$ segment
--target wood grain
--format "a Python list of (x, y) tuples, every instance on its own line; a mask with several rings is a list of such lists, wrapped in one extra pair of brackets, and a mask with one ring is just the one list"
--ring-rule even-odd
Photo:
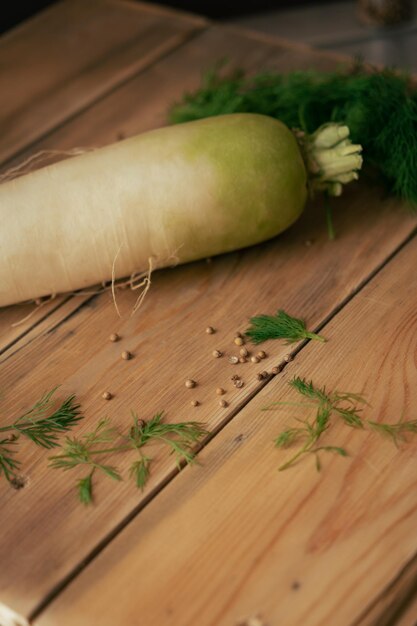
[[(335, 217), (339, 240), (328, 242), (320, 203), (310, 205), (303, 218), (294, 228), (272, 242), (235, 254), (154, 274), (152, 288), (139, 315), (129, 318), (136, 294), (121, 292), (118, 299), (124, 318), (119, 320), (108, 292), (85, 302), (77, 310), (62, 307), (29, 334), (4, 355), (2, 367), (2, 415), (14, 417), (26, 408), (48, 387), (62, 382), (61, 394), (76, 392), (82, 403), (86, 418), (78, 432), (89, 431), (99, 417), (109, 413), (126, 429), (132, 407), (147, 419), (158, 410), (167, 409), (167, 420), (200, 419), (213, 431), (230, 419), (262, 386), (254, 379), (258, 368), (248, 364), (242, 372), (246, 385), (241, 391), (232, 391), (230, 376), (237, 370), (224, 359), (214, 360), (210, 355), (213, 346), (230, 350), (234, 331), (244, 328), (250, 315), (283, 307), (293, 314), (305, 317), (312, 327), (320, 323), (359, 288), (413, 230), (416, 220), (399, 210), (397, 202), (383, 197), (377, 188), (352, 186), (341, 200)], [(166, 453), (158, 453), (149, 485), (142, 495), (127, 481), (120, 485), (98, 481), (96, 507), (86, 510), (77, 504), (73, 491), (73, 477), (46, 469), (47, 455), (26, 445), (21, 448), (28, 485), (17, 493), (0, 484), (3, 534), (0, 543), (0, 585), (2, 601), (23, 616), (28, 616), (101, 544), (106, 542), (115, 530), (144, 505), (175, 473), (174, 463)], [(306, 55), (304, 50), (253, 42), (230, 31), (214, 27), (162, 60), (52, 134), (38, 146), (66, 147), (83, 139), (97, 143), (114, 140), (116, 132), (132, 133), (163, 122), (168, 104), (187, 88), (198, 84), (202, 68), (226, 53), (248, 68), (271, 66), (289, 69), (309, 66), (332, 67), (332, 60), (324, 55)], [(271, 357), (261, 368), (269, 368), (283, 359), (288, 348), (270, 344)], [(214, 391), (219, 384), (228, 385), (229, 409), (220, 409)], [(191, 375), (200, 383), (193, 396), (184, 386), (184, 380)], [(132, 350), (136, 358), (126, 363), (119, 358), (122, 349)], [(120, 344), (109, 344), (107, 335), (116, 331), (124, 337)], [(218, 327), (218, 333), (210, 338), (203, 332), (208, 323)], [(106, 405), (100, 395), (107, 388), (116, 396)], [(197, 393), (202, 405), (191, 412), (190, 399)], [(125, 471), (130, 459), (120, 459), (120, 466)]]
[[(47, 136), (37, 142), (17, 158), (9, 162), (9, 166), (16, 165), (26, 158), (43, 150), (70, 150), (76, 146), (97, 147), (131, 135), (165, 125), (169, 107), (187, 91), (194, 89), (200, 84), (202, 74), (221, 58), (230, 58), (230, 68), (243, 67), (249, 72), (269, 68), (278, 68), (283, 71), (299, 68), (319, 67), (324, 70), (334, 68), (341, 58), (314, 51), (305, 46), (259, 39), (257, 35), (243, 36), (232, 28), (211, 27), (200, 35), (170, 54), (100, 100)], [(0, 351), (20, 347), (39, 332), (43, 332), (43, 327), (39, 323), (53, 310), (58, 317), (57, 305), (64, 299), (60, 298), (38, 310), (31, 304), (14, 307), (0, 308)], [(31, 314), (25, 323), (13, 326)], [(62, 309), (61, 313), (64, 318), (67, 310)], [(148, 5), (140, 5), (145, 12)], [(408, 232), (408, 224), (404, 232)]]
[[(9, 159), (0, 170), (3, 174), (12, 166), (43, 150), (45, 145), (38, 139), (103, 96), (177, 46), (204, 26), (205, 20), (190, 15), (136, 2), (117, 2), (113, 0), (71, 0), (57, 3), (31, 20), (23, 24), (0, 39), (0, 89), (8, 96), (0, 101), (0, 124), (2, 131), (0, 146), (0, 162)], [(21, 304), (14, 307), (0, 308), (0, 353), (12, 347), (22, 337), (31, 338), (27, 335), (54, 312), (68, 299), (59, 295), (51, 302), (38, 307), (33, 304)], [(53, 133), (48, 142), (49, 149), (64, 149)], [(98, 139), (90, 136), (84, 140), (80, 136), (79, 141), (94, 145)], [(71, 128), (70, 124), (65, 127), (70, 137)], [(38, 166), (44, 165), (47, 161), (39, 161)], [(19, 152), (14, 161), (9, 158)], [(80, 297), (72, 306), (82, 302)], [(64, 307), (62, 315), (67, 315)]]
[[(219, 59), (226, 58), (230, 60), (230, 68), (243, 67), (250, 73), (264, 69), (275, 69), (286, 71), (316, 67), (323, 70), (334, 70), (342, 61), (342, 57), (315, 51), (304, 45), (275, 42), (269, 37), (241, 34), (236, 29), (214, 26), (209, 28), (124, 84), (37, 143), (18, 158), (11, 161), (9, 165), (15, 165), (32, 154), (42, 150), (69, 150), (77, 146), (96, 147), (166, 124), (169, 107), (181, 98), (184, 92), (197, 88), (201, 81), (202, 74), (214, 65)], [(17, 341), (19, 328), (13, 328), (12, 324), (24, 318), (35, 307), (18, 305), (20, 306), (0, 309), (0, 349)], [(396, 225), (393, 229), (394, 247), (409, 233), (412, 223), (401, 214)], [(33, 322), (43, 320), (43, 313), (50, 313), (46, 306), (33, 317)], [(42, 327), (33, 325), (31, 337)], [(28, 330), (23, 326), (22, 336)], [(26, 327), (32, 328), (29, 322)]]
[[(352, 625), (417, 553), (417, 481), (415, 469), (416, 438), (398, 448), (373, 432), (351, 429), (336, 420), (325, 438), (325, 443), (347, 447), (350, 457), (322, 456), (323, 473), (315, 472), (314, 459), (307, 457), (290, 470), (277, 473), (277, 468), (293, 451), (281, 452), (272, 446), (274, 437), (292, 421), (296, 407), (285, 405), (275, 413), (260, 410), (273, 401), (297, 401), (298, 397), (286, 384), (294, 375), (310, 378), (319, 386), (364, 393), (373, 406), (366, 408), (366, 418), (391, 422), (415, 418), (417, 359), (417, 279), (414, 269), (417, 262), (417, 240), (411, 241), (323, 330), (329, 344), (308, 344), (288, 367), (260, 392), (200, 453), (200, 466), (186, 469), (142, 512), (60, 596), (34, 624), (41, 626), (78, 624), (82, 626), (140, 622), (152, 626), (163, 624), (171, 626), (230, 626), (259, 614), (267, 625), (305, 626)], [(384, 623), (390, 608), (382, 599), (381, 612), (371, 624), (375, 626)]]
[[(385, 204), (381, 221), (375, 218), (381, 212), (377, 192), (356, 188), (341, 200), (338, 226), (342, 234), (337, 242), (329, 242), (320, 217), (320, 206), (313, 208), (295, 228), (273, 242), (214, 260), (160, 272), (154, 276), (152, 289), (138, 316), (128, 317), (137, 294), (122, 292), (117, 298), (125, 319), (118, 320), (110, 295), (106, 293), (87, 302), (62, 323), (58, 321), (10, 356), (5, 353), (2, 365), (2, 416), (17, 416), (51, 386), (61, 383), (60, 398), (75, 391), (82, 404), (86, 418), (78, 432), (90, 430), (99, 418), (110, 414), (122, 429), (128, 428), (131, 408), (147, 419), (156, 412), (165, 409), (169, 420), (200, 419), (213, 431), (233, 416), (260, 386), (255, 377), (260, 367), (249, 363), (238, 367), (229, 364), (226, 359), (212, 359), (211, 352), (215, 347), (233, 353), (233, 331), (244, 329), (251, 314), (272, 311), (281, 306), (293, 314), (305, 317), (312, 328), (332, 313), (335, 305), (351, 294), (385, 256), (386, 252), (373, 245), (393, 233), (400, 222), (393, 205)], [(148, 487), (142, 495), (127, 481), (120, 485), (99, 480), (97, 486), (97, 505), (88, 510), (77, 504), (73, 486), (78, 474), (51, 473), (46, 464), (48, 454), (23, 443), (21, 458), (26, 459), (22, 470), (28, 479), (27, 487), (17, 492), (9, 489), (3, 480), (1, 485), (2, 523), (0, 587), (3, 602), (26, 617), (92, 550), (163, 485), (175, 471), (174, 462), (165, 452), (158, 455)], [(261, 368), (266, 370), (282, 360), (289, 348), (271, 343), (266, 349), (271, 355)], [(214, 390), (225, 385), (230, 408), (221, 410)], [(245, 388), (234, 391), (229, 377), (237, 371), (243, 375)], [(190, 392), (184, 386), (185, 379), (191, 376), (199, 382), (198, 387)], [(133, 351), (134, 359), (125, 363), (119, 356), (124, 348)], [(107, 340), (110, 332), (118, 332), (124, 339), (113, 345)], [(107, 404), (100, 397), (105, 389), (115, 394), (114, 400)], [(203, 330), (209, 323), (218, 328), (218, 333), (209, 337)], [(120, 465), (125, 474), (130, 458), (121, 458)], [(203, 403), (196, 410), (190, 407), (192, 397)], [(314, 238), (313, 246), (305, 246), (306, 236)]]
[(53, 128), (81, 110), (182, 42), (193, 33), (204, 26), (204, 20), (200, 18), (156, 10), (133, 3), (110, 0), (70, 0), (57, 3), (28, 22), (11, 31), (0, 40), (0, 90), (3, 95), (0, 104), (0, 123), (2, 130), (0, 149), (0, 162), (5, 161)]

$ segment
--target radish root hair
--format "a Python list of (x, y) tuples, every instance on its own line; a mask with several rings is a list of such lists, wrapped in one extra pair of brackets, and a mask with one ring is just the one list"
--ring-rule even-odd
[(74, 148), (69, 150), (42, 150), (30, 156), (22, 162), (17, 165), (10, 168), (4, 174), (0, 175), (0, 183), (7, 182), (14, 179), (29, 173), (35, 168), (36, 169), (42, 165), (46, 165), (45, 161), (49, 160), (52, 157), (68, 157), (80, 155), (95, 149), (93, 148)]

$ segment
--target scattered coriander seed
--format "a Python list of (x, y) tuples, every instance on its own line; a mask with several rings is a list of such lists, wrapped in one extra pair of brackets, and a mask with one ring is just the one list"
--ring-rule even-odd
[(240, 380), (240, 376), (236, 374), (234, 374), (231, 378), (232, 381), (235, 381)]
[(102, 398), (106, 400), (111, 400), (113, 396), (109, 391), (106, 391), (102, 393)]
[(196, 407), (200, 405), (200, 402), (197, 400), (192, 400), (191, 402), (191, 406)]
[(132, 357), (133, 356), (131, 352), (127, 351), (123, 351), (121, 357), (122, 355), (122, 359), (126, 360), (130, 360)]
[(242, 356), (240, 356), (238, 360), (239, 360), (239, 363), (245, 363), (247, 362), (247, 358)]
[(211, 326), (209, 326), (207, 327), (205, 332), (208, 334), (213, 334), (215, 333), (215, 329)]
[(279, 373), (280, 371), (279, 367), (278, 366), (274, 366), (271, 370), (271, 373), (275, 375)]
[(292, 361), (293, 359), (292, 355), (290, 354), (289, 354), (284, 357), (284, 361), (288, 363)]
[(261, 359), (265, 359), (267, 356), (265, 352), (265, 351), (262, 350), (257, 353), (258, 358)]
[(228, 406), (228, 402), (226, 400), (222, 399), (219, 401), (219, 405), (224, 408)]
[(264, 378), (268, 378), (269, 374), (267, 371), (263, 371), (262, 374)]
[(237, 364), (239, 362), (239, 358), (236, 356), (230, 356), (229, 359), (228, 359), (231, 364)]
[(256, 377), (258, 381), (262, 381), (264, 379), (263, 372), (262, 374), (261, 372), (257, 374)]
[(259, 357), (255, 356), (252, 356), (250, 360), (251, 360), (252, 363), (259, 363), (260, 360)]
[(240, 379), (237, 380), (233, 382), (235, 383), (233, 383), (236, 388), (242, 388), (244, 385), (244, 381)]
[(239, 351), (240, 356), (245, 357), (246, 357), (250, 354), (249, 353), (246, 347), (242, 347)]
[(217, 388), (216, 390), (216, 394), (219, 395), (224, 395), (226, 392), (224, 388)]
[(117, 342), (120, 338), (120, 336), (116, 333), (112, 333), (109, 337), (110, 341), (113, 342)]
[(222, 352), (218, 350), (214, 350), (212, 353), (212, 355), (216, 358), (220, 358), (222, 356)]
[(243, 338), (239, 336), (234, 339), (234, 343), (239, 346), (241, 346), (245, 343), (244, 342)]
[(187, 379), (185, 382), (185, 386), (190, 389), (195, 387), (196, 386), (196, 382), (192, 379)]

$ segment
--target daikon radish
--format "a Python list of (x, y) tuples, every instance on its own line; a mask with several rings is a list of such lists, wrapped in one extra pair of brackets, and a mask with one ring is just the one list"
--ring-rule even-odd
[(348, 139), (349, 130), (344, 126), (328, 124), (311, 136), (295, 135), (281, 122), (266, 116), (255, 114), (231, 114), (159, 129), (59, 162), (0, 185), (0, 306), (53, 294), (77, 290), (113, 279), (121, 278), (147, 269), (152, 258), (154, 267), (162, 267), (206, 257), (246, 247), (273, 237), (291, 225), (301, 214), (308, 196), (308, 188), (325, 190), (335, 195), (340, 194), (342, 184), (355, 178), (361, 165), (360, 146), (353, 146)]

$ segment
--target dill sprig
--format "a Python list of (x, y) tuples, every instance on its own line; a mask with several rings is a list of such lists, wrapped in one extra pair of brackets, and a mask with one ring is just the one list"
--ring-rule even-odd
[[(279, 467), (279, 471), (290, 467), (306, 454), (313, 454), (316, 459), (316, 467), (319, 472), (321, 467), (319, 453), (328, 452), (342, 456), (348, 456), (347, 451), (342, 447), (330, 445), (317, 445), (322, 435), (330, 428), (332, 417), (340, 418), (348, 427), (363, 429), (367, 427), (383, 435), (390, 437), (397, 446), (399, 441), (404, 441), (406, 433), (417, 433), (417, 420), (405, 421), (401, 420), (393, 424), (369, 420), (362, 417), (363, 405), (369, 406), (362, 394), (335, 391), (331, 392), (327, 391), (325, 387), (320, 388), (314, 385), (313, 382), (296, 376), (288, 384), (308, 401), (293, 404), (297, 406), (315, 406), (315, 416), (311, 419), (297, 419), (301, 426), (288, 428), (280, 433), (274, 442), (277, 448), (287, 448), (298, 441), (302, 441), (301, 447), (289, 460)], [(275, 402), (262, 410), (267, 410), (289, 403), (283, 402)]]
[(310, 339), (325, 342), (325, 338), (313, 332), (307, 330), (305, 322), (301, 319), (293, 317), (282, 310), (278, 310), (277, 314), (273, 316), (265, 315), (261, 315), (250, 318), (250, 326), (245, 333), (251, 339), (253, 343), (258, 344), (270, 339), (285, 339), (287, 344), (294, 343), (306, 339)]
[(116, 453), (137, 451), (138, 458), (132, 462), (129, 468), (129, 474), (138, 488), (143, 489), (148, 481), (150, 474), (151, 457), (143, 454), (142, 448), (147, 445), (160, 442), (166, 445), (175, 456), (177, 466), (181, 467), (182, 462), (189, 464), (193, 462), (194, 456), (193, 446), (208, 432), (199, 422), (163, 423), (163, 412), (158, 413), (147, 422), (138, 418), (137, 414), (132, 412), (133, 423), (126, 434), (120, 433), (116, 428), (112, 427), (109, 420), (101, 420), (92, 432), (77, 438), (71, 437), (66, 438), (61, 453), (50, 458), (51, 466), (56, 469), (70, 470), (81, 466), (89, 467), (89, 473), (77, 482), (78, 499), (85, 504), (90, 504), (93, 500), (93, 477), (96, 472), (103, 473), (113, 480), (122, 480), (121, 474), (115, 467), (97, 461), (98, 457)]
[(12, 484), (18, 477), (16, 472), (17, 472), (20, 466), (20, 462), (14, 458), (16, 451), (15, 447), (17, 443), (17, 438), (12, 435), (11, 437), (2, 439), (0, 441), (0, 477), (2, 473), (8, 482)]
[(48, 392), (44, 393), (40, 399), (27, 411), (8, 425), (0, 426), (0, 432), (10, 432), (9, 436), (0, 440), (0, 473), (12, 484), (18, 479), (17, 472), (21, 464), (15, 457), (17, 451), (16, 446), (20, 436), (24, 436), (38, 446), (50, 449), (59, 445), (58, 439), (59, 435), (70, 430), (82, 418), (79, 405), (74, 394), (68, 397), (48, 416), (48, 412), (52, 411), (54, 400), (54, 395), (58, 386)]
[(45, 415), (51, 408), (53, 401), (53, 397), (58, 387), (56, 387), (46, 393), (25, 413), (8, 426), (0, 427), (0, 432), (13, 431), (30, 439), (35, 444), (48, 449), (58, 446), (58, 437), (61, 433), (69, 430), (82, 418), (79, 411), (80, 405), (76, 403), (75, 396), (73, 395), (67, 398), (50, 416)]
[(222, 114), (244, 112), (258, 113), (275, 117), (291, 128), (299, 128), (310, 134), (327, 121), (340, 122), (349, 126), (352, 141), (363, 145), (364, 163), (376, 168), (390, 191), (394, 194), (410, 202), (414, 208), (417, 204), (417, 178), (415, 174), (417, 135), (417, 90), (408, 73), (389, 69), (379, 70), (356, 62), (352, 67), (347, 66), (345, 70), (332, 72), (310, 71), (297, 71), (286, 73), (271, 71), (248, 77), (241, 69), (235, 72), (223, 71), (220, 63), (204, 77), (200, 88), (183, 96), (182, 100), (173, 106), (168, 117), (173, 124)]

